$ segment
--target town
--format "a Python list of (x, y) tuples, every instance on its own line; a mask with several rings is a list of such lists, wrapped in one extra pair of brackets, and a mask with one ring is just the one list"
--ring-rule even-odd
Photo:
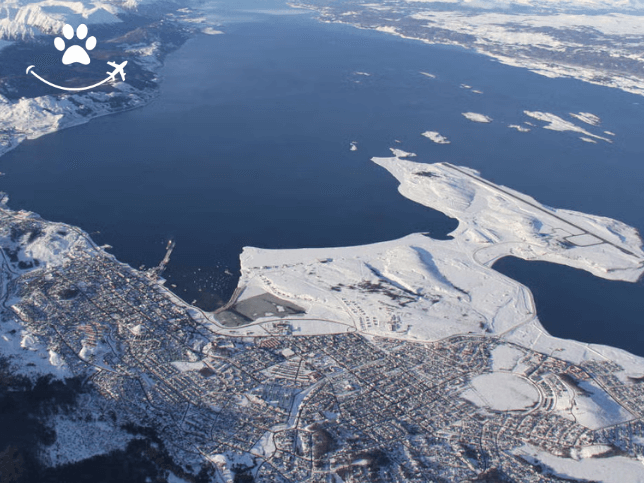
[[(118, 421), (156, 429), (176, 460), (211, 466), (215, 481), (233, 482), (237, 474), (249, 474), (258, 482), (326, 481), (335, 475), (343, 481), (564, 481), (535, 461), (523, 448), (529, 447), (562, 458), (572, 458), (585, 448), (598, 448), (604, 457), (616, 454), (644, 457), (643, 386), (639, 380), (624, 381), (614, 375), (622, 369), (611, 362), (588, 361), (578, 365), (490, 336), (465, 334), (425, 343), (355, 332), (307, 336), (292, 334), (288, 327), (300, 314), (286, 314), (280, 323), (265, 324), (262, 335), (233, 337), (204, 322), (202, 314), (180, 301), (159, 282), (156, 273), (136, 271), (94, 245), (80, 232), (54, 262), (44, 267), (26, 260), (24, 246), (40, 237), (70, 237), (70, 226), (51, 224), (36, 217), (2, 209), (0, 235), (3, 239), (6, 317), (13, 316), (31, 338), (48, 347), (50, 357), (62, 362), (73, 375), (87, 376), (103, 410), (120, 414)], [(509, 375), (527, 386), (534, 397), (526, 403), (510, 399), (494, 402), (476, 386), (477, 379), (495, 374)], [(575, 417), (575, 406), (592, 396), (598, 390), (622, 415), (613, 425), (585, 424), (581, 416)], [(514, 353), (513, 363), (505, 365), (499, 354)]]

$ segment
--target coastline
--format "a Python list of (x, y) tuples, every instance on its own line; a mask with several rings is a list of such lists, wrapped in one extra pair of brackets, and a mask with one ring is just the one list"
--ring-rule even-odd
[[(318, 5), (301, 0), (289, 2), (291, 8), (306, 9), (316, 13), (320, 22), (341, 24), (364, 30), (378, 31), (405, 39), (419, 41), (426, 44), (460, 47), (472, 52), (492, 58), (502, 64), (522, 68), (549, 78), (570, 78), (596, 85), (618, 89), (635, 95), (644, 96), (644, 79), (638, 76), (624, 74), (617, 70), (610, 71), (599, 67), (587, 68), (565, 59), (552, 61), (527, 54), (522, 51), (521, 40), (516, 44), (505, 45), (493, 36), (489, 39), (485, 38), (487, 32), (485, 23), (468, 25), (468, 16), (464, 15), (455, 20), (450, 17), (451, 11), (442, 9), (432, 10), (430, 5), (425, 11), (395, 20), (430, 20), (428, 25), (412, 25), (411, 30), (418, 32), (418, 27), (427, 27), (425, 35), (408, 33), (404, 27), (400, 27), (390, 18), (372, 18), (375, 11), (398, 13), (391, 5), (377, 7), (373, 4), (358, 5), (370, 14), (368, 24), (361, 22), (359, 16), (362, 12), (351, 10), (342, 11), (342, 6), (337, 7), (337, 12), (327, 5)], [(548, 43), (553, 43), (544, 50), (557, 53), (562, 42), (548, 38)], [(623, 15), (634, 23), (639, 17), (630, 11), (631, 15)], [(490, 16), (497, 14), (502, 18), (505, 14), (502, 7), (499, 11), (491, 11)], [(514, 32), (511, 27), (504, 33), (509, 40)], [(485, 15), (473, 8), (474, 18)], [(520, 14), (506, 16), (518, 18), (515, 22), (522, 22)], [(538, 27), (531, 27), (535, 29), (533, 35), (541, 35)], [(441, 23), (445, 14), (444, 23), (452, 22), (451, 28)], [(528, 19), (540, 18), (538, 14), (532, 16), (527, 14)], [(630, 54), (625, 54), (624, 61), (631, 60)], [(394, 5), (396, 1), (382, 2)], [(495, 22), (490, 19), (490, 25), (495, 26)], [(608, 53), (607, 59), (611, 58), (612, 52)], [(481, 34), (481, 38), (477, 38), (476, 34)], [(596, 24), (586, 28), (592, 29)], [(560, 13), (556, 11), (555, 17)], [(373, 11), (368, 10), (373, 6)]]
[[(85, 411), (118, 411), (117, 424), (157, 426), (185, 405), (200, 418), (217, 421), (224, 406), (233, 418), (243, 414), (262, 424), (260, 430), (246, 433), (222, 420), (215, 440), (204, 439), (196, 428), (185, 432), (180, 420), (164, 425), (158, 437), (172, 444), (168, 452), (185, 472), (214, 460), (219, 471), (233, 464), (272, 461), (284, 471), (297, 471), (298, 466), (283, 461), (276, 447), (268, 443), (278, 433), (300, 427), (299, 414), (314, 409), (321, 387), (346, 373), (342, 368), (313, 371), (314, 365), (330, 359), (319, 350), (338, 350), (364, 371), (372, 366), (358, 354), (377, 358), (376, 373), (382, 378), (381, 366), (396, 354), (395, 365), (388, 368), (399, 391), (414, 390), (400, 383), (399, 365), (426, 368), (428, 358), (440, 356), (439, 373), (419, 374), (433, 389), (426, 394), (443, 393), (454, 405), (439, 412), (423, 407), (423, 419), (439, 413), (447, 425), (459, 424), (463, 407), (492, 422), (499, 414), (521, 421), (547, 421), (547, 426), (562, 428), (572, 449), (590, 448), (572, 460), (564, 459), (567, 450), (553, 440), (518, 439), (533, 444), (530, 455), (538, 461), (559, 456), (558, 464), (576, 474), (592, 463), (591, 455), (601, 453), (617, 469), (633, 471), (636, 458), (607, 453), (608, 436), (596, 440), (593, 433), (633, 424), (644, 415), (630, 391), (644, 373), (644, 359), (619, 349), (552, 337), (540, 326), (529, 289), (489, 268), (490, 257), (477, 258), (478, 248), (495, 247), (524, 258), (546, 259), (588, 270), (605, 278), (632, 279), (644, 271), (642, 264), (623, 265), (625, 260), (643, 255), (640, 239), (624, 225), (617, 225), (631, 255), (608, 247), (560, 247), (552, 209), (544, 208), (542, 223), (537, 229), (525, 202), (533, 199), (494, 185), (488, 186), (472, 169), (414, 163), (395, 156), (373, 160), (400, 179), (399, 191), (410, 199), (455, 213), (461, 222), (450, 240), (434, 240), (418, 233), (400, 239), (355, 247), (270, 250), (246, 247), (241, 255), (240, 295), (225, 310), (236, 310), (253, 298), (272, 296), (276, 312), (259, 312), (251, 323), (238, 327), (224, 327), (213, 313), (206, 313), (178, 298), (150, 273), (134, 269), (97, 246), (81, 228), (46, 221), (36, 215), (0, 207), (3, 269), (0, 290), (6, 310), (0, 330), (0, 350), (15, 374), (35, 380), (46, 374), (62, 379), (81, 376), (93, 378), (92, 393), (83, 398)], [(83, 424), (62, 415), (51, 421), (61, 434), (40, 461), (53, 468), (99, 454), (101, 430), (83, 431)], [(298, 389), (288, 408), (265, 420), (266, 401), (252, 391), (253, 379), (268, 377), (266, 384), (284, 384), (284, 374), (292, 374)], [(210, 387), (201, 382), (241, 368), (239, 383)], [(272, 366), (249, 376), (241, 362), (253, 364), (277, 350)], [(110, 449), (120, 451), (133, 437), (110, 425), (116, 443)], [(489, 217), (490, 208), (503, 210), (511, 222), (501, 224)], [(75, 448), (80, 431), (88, 437), (90, 444)], [(445, 366), (445, 349), (460, 362)], [(577, 212), (576, 224), (595, 219)], [(304, 313), (292, 314), (284, 308), (301, 307)], [(342, 425), (343, 421), (333, 417), (326, 424)], [(300, 349), (309, 356), (303, 368)], [(508, 442), (521, 455), (521, 444)], [(231, 448), (226, 438), (235, 438)], [(270, 474), (259, 481), (271, 481)]]
[[(361, 392), (389, 384), (403, 392), (426, 388), (414, 398), (431, 397), (414, 410), (424, 419), (438, 417), (445, 430), (460, 426), (464, 410), (492, 423), (498, 419), (542, 424), (564, 432), (566, 447), (553, 439), (532, 439), (519, 431), (504, 442), (521, 456), (525, 444), (531, 444), (530, 457), (538, 461), (553, 460), (574, 475), (586, 470), (596, 452), (617, 469), (632, 471), (637, 460), (633, 457), (610, 454), (610, 428), (635, 424), (644, 414), (631, 391), (644, 372), (644, 359), (616, 348), (550, 337), (537, 319), (530, 290), (488, 267), (494, 258), (484, 250), (575, 266), (607, 279), (635, 280), (644, 270), (641, 240), (634, 229), (613, 220), (545, 207), (532, 198), (486, 181), (473, 170), (441, 163), (431, 165), (403, 160), (410, 154), (397, 149), (395, 157), (372, 159), (400, 180), (399, 192), (412, 200), (447, 212), (460, 220), (451, 240), (435, 240), (418, 233), (395, 240), (353, 247), (271, 250), (245, 247), (241, 255), (242, 274), (238, 287), (242, 293), (225, 310), (236, 310), (253, 298), (271, 296), (276, 311), (267, 313), (260, 302), (252, 323), (237, 327), (224, 327), (213, 313), (206, 313), (180, 299), (150, 273), (136, 270), (98, 247), (81, 228), (46, 221), (34, 214), (0, 207), (3, 269), (0, 290), (6, 310), (0, 330), (0, 350), (17, 375), (35, 379), (48, 373), (57, 378), (92, 377), (92, 393), (83, 398), (83, 412), (112, 411), (119, 413), (110, 429), (116, 439), (112, 450), (121, 450), (133, 437), (117, 428), (128, 424), (162, 427), (159, 434), (174, 461), (187, 473), (210, 463), (223, 475), (230, 464), (255, 465), (261, 482), (274, 478), (267, 469), (277, 465), (283, 473), (301, 471), (295, 462), (284, 461), (273, 440), (285, 431), (304, 430), (311, 424), (299, 417), (316, 408), (324, 386), (372, 369), (379, 383), (349, 390), (361, 401), (372, 399)], [(52, 468), (98, 454), (102, 432), (62, 415), (52, 421), (62, 434), (41, 459)], [(561, 224), (571, 222), (606, 239), (600, 246), (562, 246)], [(294, 393), (285, 408), (272, 409), (271, 399), (252, 387), (283, 387)], [(218, 430), (216, 439), (204, 437), (204, 426), (168, 416), (185, 413)], [(252, 431), (228, 423), (228, 416), (258, 423)], [(471, 429), (485, 451), (497, 451), (482, 437), (484, 429)], [(345, 421), (330, 414), (323, 424), (341, 428)], [(416, 384), (401, 384), (400, 364)], [(90, 443), (76, 449), (81, 431)], [(339, 365), (324, 366), (340, 357), (347, 359)], [(290, 313), (287, 307), (300, 307), (304, 313)], [(575, 460), (566, 456), (568, 449), (577, 451)], [(258, 366), (262, 356), (272, 360)], [(455, 362), (446, 364), (447, 353)]]
[[(237, 327), (182, 300), (149, 271), (137, 270), (99, 247), (82, 228), (48, 221), (36, 214), (8, 209), (6, 195), (0, 200), (0, 238), (3, 269), (0, 273), (0, 294), (5, 309), (0, 326), (0, 360), (7, 357), (16, 374), (35, 379), (47, 374), (57, 379), (82, 376), (92, 388), (74, 419), (61, 415), (52, 420), (60, 438), (42, 456), (53, 467), (99, 455), (105, 433), (115, 440), (109, 450), (124, 449), (133, 436), (122, 431), (125, 424), (159, 429), (159, 439), (187, 473), (208, 467), (219, 477), (232, 479), (231, 468), (251, 468), (259, 482), (274, 482), (279, 475), (306, 482), (306, 472), (320, 461), (316, 436), (362, 431), (364, 443), (401, 459), (410, 453), (392, 451), (392, 438), (414, 450), (423, 432), (436, 440), (439, 454), (452, 459), (435, 463), (442, 477), (465, 482), (467, 471), (486, 475), (489, 454), (502, 469), (504, 456), (526, 461), (541, 475), (544, 460), (578, 476), (600, 456), (620, 470), (638, 470), (638, 423), (644, 415), (640, 405), (644, 359), (621, 349), (553, 337), (540, 325), (531, 290), (491, 268), (495, 261), (506, 256), (546, 261), (584, 270), (604, 279), (634, 282), (644, 277), (644, 251), (638, 230), (614, 219), (548, 207), (528, 195), (486, 180), (481, 172), (447, 163), (426, 164), (405, 159), (417, 155), (392, 148), (393, 157), (371, 159), (398, 180), (398, 192), (408, 199), (459, 220), (448, 240), (435, 240), (420, 232), (374, 244), (333, 248), (274, 249), (242, 248), (241, 275), (235, 294), (221, 310), (235, 312), (252, 321)], [(360, 448), (341, 460), (351, 443), (338, 437), (338, 448), (329, 449), (329, 470), (345, 471), (371, 456)], [(476, 457), (463, 458), (469, 443), (484, 456), (484, 468), (474, 468)], [(288, 459), (299, 434), (304, 435), (297, 458)], [(631, 446), (616, 455), (613, 451), (623, 441)], [(617, 430), (632, 431), (627, 439)], [(424, 481), (436, 475), (423, 472)]]

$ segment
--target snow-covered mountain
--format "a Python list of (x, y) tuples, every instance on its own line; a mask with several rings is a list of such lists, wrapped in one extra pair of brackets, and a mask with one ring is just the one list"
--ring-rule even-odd
[(0, 39), (11, 39), (32, 37), (40, 33), (48, 34), (60, 32), (65, 23), (76, 25), (81, 23), (90, 24), (104, 24), (121, 22), (117, 15), (125, 9), (136, 7), (136, 0), (114, 1), (110, 2), (94, 1), (87, 1), (46, 0), (38, 2), (28, 2), (21, 0), (8, 0), (0, 3)]
[[(46, 0), (31, 2), (24, 0), (0, 0), (0, 155), (15, 147), (24, 139), (32, 139), (57, 130), (86, 122), (95, 117), (141, 106), (154, 97), (158, 89), (159, 71), (167, 54), (180, 46), (191, 34), (207, 25), (190, 9), (176, 3), (153, 0)], [(58, 60), (52, 64), (57, 52), (54, 46), (54, 36), (60, 35), (65, 24), (76, 26), (86, 24), (92, 32), (99, 31), (99, 46), (91, 53), (97, 60), (83, 70), (62, 70)], [(24, 72), (31, 63), (41, 73), (57, 76), (61, 79), (81, 81), (77, 86), (59, 82), (70, 87), (89, 85), (103, 79), (107, 60), (127, 61), (128, 82), (116, 82), (104, 85), (98, 90), (76, 94), (50, 88)]]

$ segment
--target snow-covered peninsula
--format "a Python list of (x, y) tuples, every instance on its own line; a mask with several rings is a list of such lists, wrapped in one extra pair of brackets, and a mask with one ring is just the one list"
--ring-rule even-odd
[[(360, 332), (421, 340), (434, 340), (461, 333), (500, 335), (512, 340), (519, 340), (546, 351), (558, 347), (570, 360), (581, 361), (588, 357), (618, 357), (627, 365), (644, 370), (644, 361), (615, 349), (559, 340), (547, 335), (538, 321), (530, 290), (490, 268), (497, 259), (509, 255), (529, 260), (542, 260), (586, 270), (601, 278), (635, 282), (644, 272), (644, 255), (641, 238), (635, 229), (613, 219), (547, 207), (527, 195), (486, 181), (473, 170), (444, 163), (427, 165), (403, 159), (407, 153), (396, 151), (392, 158), (373, 158), (374, 162), (386, 169), (400, 182), (399, 192), (413, 201), (438, 210), (460, 221), (452, 240), (437, 241), (420, 234), (412, 234), (402, 239), (360, 247), (288, 250), (269, 250), (247, 247), (242, 254), (241, 300), (265, 291), (304, 308), (308, 318), (335, 321)], [(302, 322), (302, 331), (315, 332), (316, 322)], [(325, 323), (321, 331), (329, 331), (329, 325)]]
[[(638, 230), (614, 219), (546, 206), (532, 197), (484, 179), (487, 173), (445, 162), (432, 164), (392, 136), (390, 152), (367, 166), (385, 176), (384, 190), (397, 182), (399, 194), (413, 202), (441, 212), (459, 222), (448, 239), (436, 240), (427, 233), (411, 233), (401, 238), (360, 246), (300, 249), (242, 248), (239, 284), (228, 302), (211, 313), (182, 300), (162, 279), (174, 242), (159, 266), (137, 270), (119, 261), (79, 228), (9, 208), (7, 196), (0, 194), (0, 394), (7, 401), (20, 399), (38, 384), (39, 395), (45, 394), (49, 383), (64, 385), (72, 402), (60, 409), (55, 402), (31, 416), (51, 441), (37, 446), (32, 466), (72, 473), (106, 457), (147, 471), (166, 481), (345, 482), (508, 481), (542, 482), (592, 480), (621, 483), (644, 482), (644, 359), (617, 348), (552, 337), (542, 326), (530, 289), (493, 269), (497, 259), (510, 256), (565, 265), (607, 280), (641, 282), (644, 272), (644, 250)], [(57, 11), (125, 28), (117, 43), (147, 80), (144, 84), (117, 83), (105, 91), (71, 95), (40, 94), (19, 98), (0, 82), (0, 155), (20, 142), (109, 113), (142, 105), (156, 94), (163, 56), (195, 30), (214, 35), (221, 32), (185, 7), (162, 15), (163, 31), (144, 31), (145, 42), (133, 41), (126, 11), (136, 0), (119, 4), (43, 3), (8, 8), (12, 19), (31, 19), (23, 25), (0, 23), (15, 39), (57, 27)], [(591, 133), (602, 119), (576, 106), (558, 114), (525, 110), (522, 124), (512, 124), (483, 103), (460, 108), (452, 116), (471, 131), (498, 129), (572, 131), (585, 142), (610, 142), (613, 132)], [(357, 131), (337, 144), (343, 155), (363, 163), (372, 143)], [(411, 142), (437, 153), (455, 151), (463, 144), (455, 131), (442, 131), (459, 142), (449, 147), (431, 146), (417, 134), (440, 123), (430, 118), (425, 126), (414, 128)], [(434, 130), (420, 134), (436, 144), (451, 144), (447, 137)], [(428, 85), (442, 82), (440, 77), (422, 71)], [(8, 457), (0, 446), (0, 481)], [(517, 32), (511, 39), (526, 46), (531, 40)], [(485, 35), (500, 38), (502, 33), (492, 26)], [(515, 135), (529, 142), (535, 133)], [(406, 0), (408, 6), (433, 1)], [(369, 73), (351, 70), (366, 81)]]
[[(245, 247), (241, 256), (241, 276), (233, 303), (239, 303), (261, 294), (269, 294), (304, 310), (306, 315), (300, 322), (294, 316), (292, 322), (300, 333), (309, 335), (351, 330), (360, 333), (429, 341), (465, 333), (500, 336), (548, 351), (556, 346), (572, 361), (579, 362), (587, 358), (608, 357), (644, 373), (644, 361), (620, 350), (555, 339), (547, 334), (539, 323), (530, 291), (525, 287), (493, 270), (491, 265), (500, 258), (507, 256), (552, 262), (584, 270), (604, 279), (636, 282), (644, 272), (644, 253), (639, 233), (632, 227), (613, 219), (547, 207), (529, 196), (485, 180), (474, 170), (445, 163), (427, 164), (407, 160), (415, 154), (392, 148), (393, 157), (373, 158), (373, 162), (387, 170), (398, 180), (400, 193), (411, 200), (457, 219), (459, 223), (450, 240), (435, 240), (423, 234), (411, 234), (401, 239), (355, 247), (275, 250)], [(57, 224), (34, 244), (24, 246), (17, 256), (26, 264), (37, 258), (43, 266), (60, 265), (69, 251), (53, 242), (59, 229)], [(215, 315), (203, 313), (204, 321), (219, 334), (256, 336), (264, 332), (262, 316), (242, 329), (228, 327)]]
[[(528, 196), (486, 180), (473, 170), (445, 163), (427, 164), (409, 161), (413, 153), (392, 149), (393, 157), (372, 159), (398, 180), (401, 195), (459, 220), (450, 240), (435, 240), (419, 232), (396, 240), (356, 247), (271, 250), (246, 247), (241, 255), (241, 277), (233, 298), (215, 313), (206, 313), (184, 302), (166, 288), (154, 270), (138, 271), (119, 262), (76, 228), (0, 206), (1, 282), (6, 308), (0, 328), (0, 352), (25, 376), (92, 374), (92, 392), (83, 396), (78, 418), (61, 415), (50, 422), (60, 436), (42, 455), (47, 464), (66, 463), (125, 447), (132, 437), (120, 429), (125, 424), (152, 425), (185, 474), (212, 462), (218, 475), (230, 477), (233, 464), (256, 464), (257, 482), (274, 482), (273, 465), (299, 481), (314, 481), (307, 463), (282, 459), (283, 435), (293, 430), (304, 433), (321, 424), (337, 439), (336, 455), (348, 450), (354, 462), (353, 442), (387, 441), (394, 427), (407, 445), (440, 427), (450, 440), (467, 441), (503, 462), (498, 464), (516, 477), (540, 475), (542, 464), (550, 464), (569, 478), (581, 478), (598, 465), (596, 455), (627, 483), (638, 481), (643, 437), (640, 381), (644, 372), (644, 359), (618, 349), (551, 337), (540, 324), (529, 289), (490, 268), (495, 260), (506, 255), (565, 264), (611, 280), (636, 281), (644, 271), (643, 243), (635, 229), (615, 220), (547, 207)], [(449, 461), (461, 453), (440, 439), (441, 448), (434, 471), (446, 477), (455, 473)], [(408, 393), (413, 395), (413, 421), (432, 420), (431, 426), (406, 431)], [(486, 470), (473, 465), (458, 469), (457, 482)], [(337, 387), (341, 406), (333, 406), (324, 387)], [(375, 390), (393, 394), (384, 411)], [(492, 441), (485, 438), (489, 424), (504, 435)], [(111, 411), (117, 416), (99, 424), (92, 419)], [(402, 449), (393, 446), (399, 458), (416, 461)], [(612, 444), (622, 444), (629, 450), (613, 455)], [(390, 425), (380, 419), (398, 410)], [(357, 427), (369, 437), (353, 439)], [(104, 434), (110, 434), (111, 445), (100, 444)], [(87, 440), (81, 448), (77, 443), (79, 433)], [(315, 441), (303, 451), (317, 452)]]

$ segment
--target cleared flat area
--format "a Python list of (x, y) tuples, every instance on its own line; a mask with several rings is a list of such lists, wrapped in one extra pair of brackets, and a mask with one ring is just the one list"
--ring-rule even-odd
[(216, 313), (217, 320), (223, 325), (229, 327), (243, 326), (261, 317), (283, 317), (296, 314), (304, 314), (304, 309), (290, 302), (281, 299), (271, 294), (265, 293), (241, 301), (236, 303), (227, 309)]
[(478, 405), (486, 406), (491, 409), (501, 411), (522, 410), (531, 407), (537, 403), (539, 399), (539, 393), (536, 387), (529, 381), (515, 374), (503, 372), (494, 372), (475, 377), (471, 382), (472, 389), (463, 393), (463, 397)]
[(551, 468), (552, 473), (565, 478), (572, 478), (587, 481), (599, 481), (607, 483), (640, 482), (644, 481), (644, 469), (640, 462), (621, 456), (616, 456), (596, 458), (583, 458), (579, 460), (554, 456), (545, 451), (533, 447), (526, 444), (517, 454), (530, 461), (534, 458)]

